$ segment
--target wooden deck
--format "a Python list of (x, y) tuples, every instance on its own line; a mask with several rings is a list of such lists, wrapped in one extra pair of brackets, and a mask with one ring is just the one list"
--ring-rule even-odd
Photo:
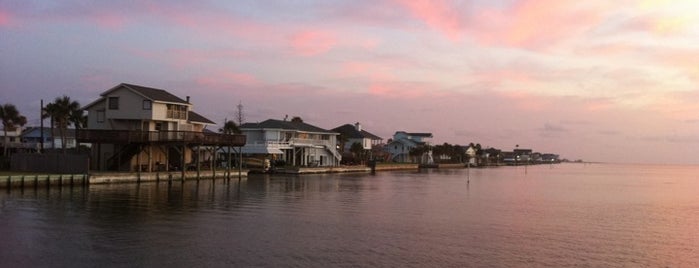
[(182, 143), (194, 145), (217, 146), (243, 146), (246, 142), (246, 136), (238, 134), (224, 134), (205, 132), (183, 131), (141, 131), (119, 130), (96, 130), (82, 129), (76, 131), (76, 139), (82, 143), (126, 144), (137, 144)]

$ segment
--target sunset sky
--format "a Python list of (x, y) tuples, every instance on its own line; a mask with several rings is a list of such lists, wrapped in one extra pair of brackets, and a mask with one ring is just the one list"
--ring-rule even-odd
[(564, 158), (611, 162), (699, 164), (699, 1), (574, 1), (552, 0), (503, 1), (341, 0), (301, 1), (48, 1), (5, 0), (0, 2), (0, 103), (13, 103), (37, 126), (41, 98), (48, 102), (64, 94), (86, 105), (108, 89), (123, 82), (165, 89), (180, 97), (191, 96), (195, 111), (217, 122), (233, 117), (236, 104), (243, 103), (247, 122), (298, 115), (307, 123), (330, 129), (346, 123), (361, 122), (366, 130), (387, 139), (396, 131), (433, 132), (435, 143), (467, 144), (472, 142), (507, 150), (516, 147), (558, 153)]

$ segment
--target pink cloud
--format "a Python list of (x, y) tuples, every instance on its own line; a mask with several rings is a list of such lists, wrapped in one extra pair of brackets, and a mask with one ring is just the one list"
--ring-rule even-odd
[(367, 78), (372, 81), (382, 81), (395, 80), (396, 76), (390, 73), (389, 69), (392, 69), (392, 65), (387, 63), (383, 63), (378, 60), (373, 62), (355, 61), (351, 61), (340, 64), (339, 70), (336, 75), (343, 78), (348, 77), (354, 77)]
[[(697, 64), (699, 61), (699, 50), (695, 49), (675, 49), (670, 51), (666, 50), (660, 53), (657, 53), (657, 60), (666, 64), (671, 67), (678, 68), (691, 79), (697, 83), (699, 83), (699, 67)], [(699, 90), (699, 85), (693, 89)]]
[(171, 59), (176, 67), (181, 68), (188, 68), (192, 66), (198, 66), (205, 63), (213, 61), (230, 60), (237, 60), (248, 57), (250, 53), (236, 49), (196, 49), (182, 48), (180, 49), (173, 49), (165, 51), (161, 56), (164, 60)]
[(459, 40), (463, 34), (461, 19), (457, 10), (449, 1), (443, 0), (396, 0), (396, 2), (408, 9), (414, 16), (421, 20), (430, 27), (437, 29), (445, 34), (450, 39), (454, 41)]
[(416, 100), (428, 96), (432, 98), (440, 96), (444, 96), (445, 93), (437, 89), (435, 85), (430, 85), (426, 83), (406, 82), (374, 81), (367, 87), (367, 93), (373, 96), (382, 98), (383, 99), (407, 99)]
[(11, 25), (13, 20), (10, 13), (2, 10), (0, 10), (0, 27), (8, 27)]
[(528, 111), (545, 111), (552, 106), (550, 99), (521, 90), (514, 91), (500, 92), (500, 97), (506, 99), (515, 107), (521, 110)]
[(532, 76), (535, 72), (534, 70), (530, 70), (506, 69), (498, 69), (494, 70), (486, 71), (475, 73), (474, 76), (478, 81), (492, 81), (496, 82), (505, 81), (527, 83), (535, 82)]
[(337, 39), (331, 34), (326, 32), (315, 30), (305, 30), (292, 34), (289, 38), (289, 43), (295, 53), (301, 56), (312, 56), (326, 53), (336, 45)]
[(120, 14), (111, 13), (107, 12), (103, 12), (94, 15), (89, 18), (100, 26), (104, 28), (115, 29), (119, 29), (123, 27), (128, 22), (128, 18)]
[(609, 99), (605, 98), (591, 98), (593, 99), (588, 99), (584, 101), (582, 105), (583, 111), (592, 112), (602, 112), (610, 110), (615, 107), (614, 103)]
[(679, 92), (660, 94), (656, 97), (650, 99), (651, 102), (648, 106), (647, 110), (662, 114), (666, 117), (671, 119), (684, 121), (696, 119), (699, 112), (699, 108), (696, 103), (699, 103), (699, 91), (689, 91), (685, 92)]
[(218, 72), (220, 73), (210, 74), (197, 78), (196, 81), (197, 84), (203, 87), (210, 88), (229, 88), (232, 86), (240, 86), (253, 87), (258, 86), (262, 84), (255, 76), (247, 73), (229, 72)]
[(603, 19), (600, 13), (602, 7), (589, 7), (581, 6), (579, 1), (539, 0), (524, 0), (516, 3), (509, 8), (504, 10), (483, 9), (473, 20), (475, 30), (469, 31), (479, 42), (487, 44), (494, 44), (535, 49), (548, 48), (568, 38), (574, 37), (596, 25)]

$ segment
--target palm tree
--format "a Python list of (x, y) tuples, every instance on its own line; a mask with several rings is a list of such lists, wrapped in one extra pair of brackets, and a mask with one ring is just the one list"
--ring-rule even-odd
[(8, 103), (0, 106), (0, 120), (2, 120), (3, 129), (4, 133), (4, 156), (7, 156), (8, 152), (8, 148), (7, 145), (9, 141), (7, 135), (7, 129), (13, 129), (18, 126), (24, 126), (27, 122), (26, 117), (21, 115), (17, 109), (15, 105)]
[(44, 118), (51, 117), (52, 129), (52, 134), (54, 125), (59, 128), (59, 133), (61, 137), (63, 154), (66, 152), (66, 132), (68, 127), (72, 124), (77, 127), (81, 126), (83, 122), (82, 110), (80, 108), (80, 104), (76, 101), (72, 101), (68, 96), (64, 95), (64, 96), (56, 98), (53, 103), (47, 104), (44, 110)]
[(219, 132), (225, 134), (240, 134), (241, 132), (239, 128), (234, 121), (230, 120), (227, 120), (221, 129), (219, 129)]

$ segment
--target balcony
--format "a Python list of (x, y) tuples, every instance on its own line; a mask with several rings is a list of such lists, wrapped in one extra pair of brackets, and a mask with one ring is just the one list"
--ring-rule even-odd
[(186, 131), (141, 131), (119, 130), (77, 130), (76, 135), (79, 142), (84, 143), (130, 144), (139, 143), (147, 144), (156, 143), (182, 143), (196, 145), (240, 146), (246, 145), (246, 135), (236, 135), (213, 133)]
[(167, 118), (172, 119), (179, 119), (186, 120), (187, 118), (187, 111), (185, 110), (167, 110), (166, 115)]

